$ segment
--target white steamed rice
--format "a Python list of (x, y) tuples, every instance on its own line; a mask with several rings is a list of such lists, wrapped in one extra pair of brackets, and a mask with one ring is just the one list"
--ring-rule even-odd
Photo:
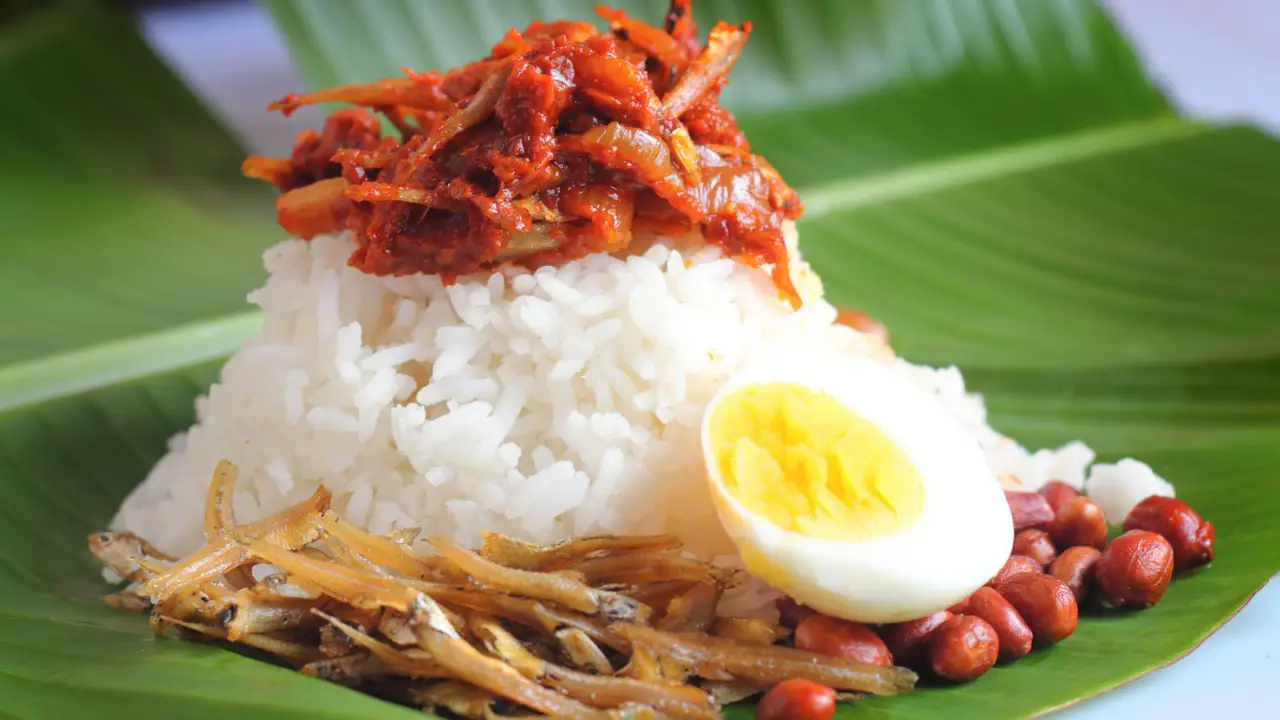
[[(704, 484), (698, 430), (702, 410), (721, 381), (767, 348), (875, 351), (871, 339), (834, 322), (836, 314), (803, 262), (796, 262), (796, 280), (807, 300), (796, 314), (780, 300), (767, 274), (704, 249), (687, 256), (662, 244), (624, 260), (602, 254), (534, 273), (471, 278), (446, 288), (437, 277), (379, 278), (347, 267), (352, 239), (346, 235), (280, 243), (264, 254), (269, 281), (249, 298), (264, 311), (264, 330), (231, 358), (208, 395), (197, 400), (198, 423), (172, 440), (170, 451), (123, 504), (112, 527), (137, 532), (168, 553), (185, 554), (202, 545), (202, 507), (212, 469), (224, 457), (242, 470), (233, 505), (239, 519), (252, 520), (306, 498), (321, 480), (334, 494), (334, 510), (378, 534), (409, 526), (476, 545), (485, 530), (541, 541), (593, 533), (677, 532), (696, 555), (729, 562), (733, 549), (720, 527)], [(897, 365), (934, 394), (976, 436), (996, 474), (1015, 476), (1030, 490), (1053, 478), (1083, 487), (1095, 454), (1081, 443), (1031, 453), (988, 426), (982, 398), (967, 393), (959, 370), (915, 366), (899, 360)], [(1109, 518), (1123, 517), (1136, 495), (1173, 491), (1140, 462), (1093, 468)]]

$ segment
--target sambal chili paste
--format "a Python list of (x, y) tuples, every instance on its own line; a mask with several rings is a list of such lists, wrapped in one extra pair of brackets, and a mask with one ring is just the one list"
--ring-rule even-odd
[[(742, 51), (752, 26), (718, 23), (700, 47), (688, 0), (674, 0), (660, 30), (610, 8), (596, 8), (610, 26), (606, 33), (583, 21), (534, 22), (522, 32), (508, 31), (486, 58), (446, 73), (405, 71), (404, 77), (287, 96), (269, 107), (287, 114), (303, 105), (338, 101), (358, 106), (330, 114), (321, 131), (304, 131), (288, 159), (249, 157), (243, 174), (270, 182), (283, 191), (276, 205), (283, 229), (304, 239), (349, 228), (359, 241), (349, 265), (377, 275), (439, 274), (447, 281), (508, 263), (531, 267), (576, 259), (591, 253), (625, 251), (635, 235), (683, 236), (694, 231), (732, 257), (755, 266), (769, 266), (781, 294), (797, 307), (800, 301), (790, 279), (782, 226), (803, 211), (797, 195), (764, 159), (754, 154), (731, 113), (718, 104), (725, 78)], [(399, 131), (400, 138), (383, 136), (379, 112)]]

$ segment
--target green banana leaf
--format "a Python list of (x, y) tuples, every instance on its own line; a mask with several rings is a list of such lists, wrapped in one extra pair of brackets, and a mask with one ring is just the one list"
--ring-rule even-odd
[[(1102, 11), (1078, 0), (845, 0), (698, 2), (700, 20), (752, 18), (756, 29), (726, 95), (755, 144), (800, 192), (808, 207), (801, 242), (836, 302), (865, 308), (889, 323), (901, 354), (918, 362), (960, 365), (991, 405), (994, 424), (1030, 446), (1083, 438), (1108, 459), (1130, 454), (1147, 460), (1218, 528), (1218, 559), (1210, 569), (1177, 580), (1160, 605), (1148, 611), (1087, 617), (1072, 638), (962, 686), (858, 702), (840, 718), (1012, 718), (1033, 715), (1103, 691), (1182, 656), (1235, 612), (1280, 566), (1280, 268), (1280, 144), (1251, 127), (1209, 127), (1176, 117)], [(8, 228), (0, 258), (0, 717), (408, 718), (422, 715), (217, 648), (148, 635), (144, 619), (107, 610), (98, 598), (106, 589), (84, 544), (164, 450), (167, 437), (193, 420), (192, 400), (217, 374), (218, 360), (256, 328), (243, 294), (261, 281), (259, 254), (274, 237), (270, 194), (235, 175), (243, 151), (139, 39), (128, 17), (94, 0), (10, 4), (0, 16), (0, 123), (7, 147), (0, 169), (0, 208)], [(533, 17), (590, 17), (590, 2), (395, 0), (331, 3), (268, 1), (311, 83), (352, 82), (472, 60), (504, 31)], [(660, 17), (662, 2), (621, 4), (645, 18)]]

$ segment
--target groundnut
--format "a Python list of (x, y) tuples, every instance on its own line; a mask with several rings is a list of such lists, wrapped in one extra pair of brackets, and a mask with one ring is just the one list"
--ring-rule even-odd
[(1021, 573), (1042, 573), (1041, 565), (1034, 559), (1021, 555), (1011, 555), (999, 572), (986, 583), (987, 586), (994, 587), (1006, 579)]
[(923, 668), (926, 661), (925, 652), (928, 646), (928, 641), (932, 633), (953, 616), (951, 612), (939, 611), (928, 616), (910, 621), (888, 625), (881, 628), (881, 636), (895, 661), (899, 665), (915, 669)]
[(981, 587), (964, 602), (952, 611), (953, 613), (971, 615), (986, 621), (994, 630), (999, 640), (999, 659), (1003, 661), (1013, 660), (1024, 656), (1031, 651), (1034, 638), (1031, 630), (1024, 619), (1005, 598), (991, 587)]
[(1138, 529), (1157, 533), (1165, 538), (1173, 548), (1175, 560), (1175, 572), (1183, 572), (1213, 561), (1215, 532), (1212, 523), (1203, 521), (1195, 511), (1183, 501), (1174, 498), (1159, 496), (1151, 496), (1138, 503), (1125, 519), (1123, 527), (1125, 531)]
[(885, 343), (889, 343), (889, 334), (885, 325), (875, 318), (858, 310), (839, 308), (837, 312), (836, 322), (851, 327), (860, 332), (873, 335)]
[(1102, 552), (1097, 549), (1087, 546), (1076, 546), (1066, 550), (1057, 557), (1050, 566), (1049, 574), (1063, 583), (1071, 590), (1078, 604), (1083, 602), (1094, 585), (1096, 564)]
[(1075, 630), (1078, 620), (1078, 606), (1072, 591), (1063, 583), (1050, 575), (1024, 573), (1009, 578), (995, 588), (1023, 618), (1032, 632), (1036, 644), (1042, 646), (1052, 645), (1071, 635)]
[(799, 603), (789, 596), (785, 596), (776, 601), (776, 607), (780, 614), (779, 624), (790, 629), (795, 629), (803, 620), (817, 612)]
[(757, 720), (828, 720), (834, 715), (836, 702), (836, 692), (831, 688), (805, 679), (793, 678), (784, 681), (774, 686), (762, 697), (757, 705), (755, 716)]
[(795, 630), (794, 643), (797, 648), (815, 653), (877, 665), (893, 666), (893, 657), (883, 640), (865, 625), (814, 612), (803, 620)]
[(1004, 490), (1005, 496), (1011, 513), (1015, 532), (1030, 528), (1047, 528), (1054, 519), (1054, 512), (1044, 497), (1038, 493)]
[(1059, 547), (1087, 546), (1102, 548), (1106, 542), (1108, 527), (1103, 512), (1095, 502), (1087, 497), (1082, 496), (1073, 499), (1059, 509), (1049, 529), (1049, 533), (1054, 543)]
[(1156, 604), (1162, 597), (1172, 577), (1174, 566), (1174, 552), (1170, 543), (1162, 536), (1153, 532), (1141, 530), (1130, 530), (1114, 540), (1103, 550), (1096, 564), (1096, 577), (1098, 586), (1107, 602), (1117, 608), (1145, 608)]
[(1082, 494), (1077, 489), (1065, 483), (1058, 481), (1050, 481), (1040, 488), (1039, 493), (1044, 496), (1051, 508), (1055, 513), (1064, 505), (1075, 497), (1079, 497)]
[(998, 657), (999, 643), (997, 633), (990, 624), (978, 617), (966, 615), (957, 615), (945, 622), (934, 634), (930, 642), (930, 666), (934, 673), (943, 678), (957, 682), (966, 682), (978, 678), (994, 665)]
[(1041, 569), (1045, 568), (1053, 561), (1057, 554), (1054, 544), (1047, 532), (1037, 529), (1028, 529), (1017, 533), (1014, 539), (1012, 550), (1014, 555), (1019, 555), (1031, 558), (1039, 564)]

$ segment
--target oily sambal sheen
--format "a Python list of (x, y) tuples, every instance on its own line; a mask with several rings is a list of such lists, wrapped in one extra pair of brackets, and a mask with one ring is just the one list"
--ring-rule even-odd
[[(321, 131), (302, 132), (289, 159), (250, 157), (243, 166), (244, 175), (264, 180), (284, 191), (276, 205), (281, 226), (301, 239), (350, 229), (359, 242), (349, 264), (374, 275), (437, 274), (447, 281), (510, 263), (530, 268), (577, 259), (592, 253), (624, 251), (636, 237), (700, 235), (737, 260), (768, 268), (781, 294), (796, 308), (801, 301), (790, 279), (782, 226), (803, 212), (797, 195), (765, 160), (754, 153), (731, 113), (719, 105), (719, 96), (752, 28), (717, 23), (701, 47), (688, 0), (673, 0), (660, 29), (605, 6), (596, 10), (610, 25), (606, 33), (582, 21), (535, 22), (522, 32), (510, 30), (485, 59), (442, 73), (405, 71), (405, 77), (287, 96), (269, 107), (287, 114), (303, 105), (337, 101), (359, 106), (330, 114)], [(399, 131), (400, 138), (383, 136), (379, 112)]]

